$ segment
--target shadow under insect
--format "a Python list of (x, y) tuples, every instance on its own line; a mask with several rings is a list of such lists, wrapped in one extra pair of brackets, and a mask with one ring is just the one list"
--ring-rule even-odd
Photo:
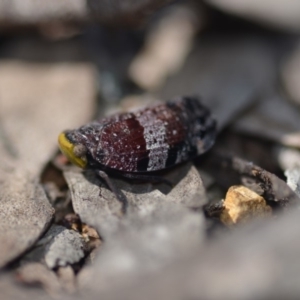
[(192, 167), (192, 163), (186, 163), (169, 169), (158, 172), (150, 172), (153, 179), (152, 181), (145, 181), (145, 177), (141, 176), (142, 177), (137, 176), (133, 179), (123, 177), (119, 173), (115, 174), (104, 173), (108, 176), (106, 179), (101, 178), (94, 170), (88, 170), (83, 173), (86, 180), (99, 187), (99, 197), (108, 198), (114, 197), (115, 198), (122, 203), (122, 211), (125, 213), (129, 204), (135, 206), (140, 202), (160, 202), (165, 201), (171, 191), (176, 188), (183, 179), (187, 177)]

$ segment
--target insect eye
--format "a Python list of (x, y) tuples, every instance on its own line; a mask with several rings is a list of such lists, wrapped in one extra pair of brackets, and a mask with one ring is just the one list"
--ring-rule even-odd
[(86, 154), (87, 150), (87, 148), (82, 144), (77, 144), (79, 145), (75, 145), (73, 149), (73, 152), (74, 156), (78, 157), (82, 157)]

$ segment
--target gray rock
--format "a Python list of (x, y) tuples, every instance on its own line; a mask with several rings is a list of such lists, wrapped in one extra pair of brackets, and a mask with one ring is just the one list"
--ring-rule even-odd
[(8, 25), (15, 24), (34, 24), (54, 22), (60, 22), (74, 20), (78, 21), (89, 20), (94, 17), (102, 21), (106, 21), (115, 22), (120, 25), (129, 24), (140, 21), (142, 16), (144, 18), (148, 17), (150, 11), (154, 11), (171, 0), (143, 0), (138, 2), (129, 0), (124, 1), (114, 0), (113, 1), (91, 0), (86, 1), (82, 0), (66, 0), (52, 1), (52, 3), (42, 2), (37, 2), (33, 0), (12, 0), (9, 2), (1, 0), (0, 3), (0, 23)]
[(79, 233), (73, 230), (69, 230), (61, 226), (57, 226), (53, 225), (47, 233), (44, 238), (46, 240), (51, 239), (51, 243), (47, 243), (46, 249), (45, 258), (46, 265), (50, 268), (54, 268), (58, 266), (65, 266), (68, 264), (73, 264), (79, 262), (84, 256), (84, 243), (83, 239)]
[(24, 257), (24, 261), (44, 262), (50, 269), (58, 267), (62, 267), (79, 262), (84, 256), (86, 247), (83, 239), (81, 235), (77, 232), (73, 230), (70, 230), (62, 226), (52, 225), (43, 238), (39, 240), (34, 249), (30, 252)]
[(166, 173), (164, 178), (173, 183), (174, 187), (172, 188), (164, 183), (159, 183), (155, 184), (149, 183), (137, 183), (131, 182), (129, 185), (127, 181), (111, 178), (111, 180), (118, 190), (121, 190), (127, 199), (126, 203), (122, 203), (117, 200), (115, 194), (108, 190), (100, 180), (96, 176), (94, 172), (78, 173), (70, 171), (64, 173), (71, 192), (74, 211), (78, 214), (83, 222), (95, 227), (98, 229), (102, 237), (107, 237), (113, 232), (122, 216), (127, 213), (136, 213), (145, 216), (158, 209), (162, 203), (181, 204), (187, 207), (195, 208), (199, 208), (206, 203), (206, 197), (205, 192), (201, 178), (195, 167), (188, 163), (177, 167)]
[(276, 28), (280, 29), (289, 30), (293, 32), (299, 32), (300, 28), (300, 5), (299, 1), (295, 0), (279, 0), (275, 1), (269, 0), (262, 1), (256, 0), (242, 0), (244, 1), (236, 0), (207, 0), (205, 1), (227, 12), (235, 14), (240, 17), (246, 18), (260, 23), (266, 25)]
[(100, 228), (100, 232), (102, 235), (116, 226), (122, 207), (121, 203), (117, 201), (113, 194), (105, 188), (102, 182), (95, 176), (94, 172), (88, 172), (84, 174), (80, 172), (66, 171), (64, 175), (68, 184), (71, 194), (74, 212), (79, 215), (81, 221), (93, 227)]
[(200, 245), (205, 235), (203, 214), (193, 212), (177, 204), (164, 203), (159, 206), (161, 207), (146, 216), (134, 214), (130, 214), (120, 222), (119, 226), (109, 239), (103, 244), (93, 265), (83, 270), (79, 276), (79, 283), (83, 291), (108, 291), (117, 287), (121, 287), (133, 282), (141, 276), (154, 273), (157, 275), (162, 268), (173, 263), (180, 257), (184, 257), (189, 255), (195, 247)]
[[(221, 300), (225, 299), (240, 300), (261, 299), (297, 299), (300, 292), (299, 280), (300, 268), (299, 258), (300, 248), (300, 225), (299, 221), (300, 211), (296, 210), (267, 222), (258, 222), (245, 227), (237, 229), (229, 235), (225, 234), (219, 241), (215, 241), (201, 248), (197, 248), (194, 252), (187, 257), (179, 259), (171, 265), (146, 276), (141, 276), (129, 282), (126, 287), (122, 286), (118, 289), (119, 283), (108, 293), (98, 293), (94, 290), (101, 290), (101, 286), (111, 283), (103, 280), (103, 274), (99, 277), (93, 279), (94, 288), (90, 290), (85, 290), (85, 299), (98, 299), (102, 296), (109, 300), (116, 299), (132, 300), (139, 299), (162, 299), (166, 300), (193, 299), (208, 299)], [(123, 280), (129, 279), (124, 273)], [(101, 258), (101, 252), (99, 258), (98, 264)]]
[(197, 43), (180, 71), (167, 80), (166, 84), (157, 93), (159, 99), (169, 99), (177, 95), (199, 95), (204, 103), (210, 108), (218, 121), (218, 126), (219, 130), (233, 121), (237, 115), (251, 106), (257, 100), (257, 96), (274, 80), (275, 76), (274, 50), (262, 39), (256, 37), (237, 35), (229, 36), (220, 34), (203, 37)]
[(54, 210), (49, 203), (42, 187), (26, 172), (10, 173), (0, 184), (1, 193), (0, 194), (0, 268), (17, 257), (34, 244), (39, 237), (46, 229), (49, 225), (54, 213)]
[[(0, 104), (1, 108), (0, 115), (0, 144), (3, 143), (5, 148), (12, 158), (15, 168), (28, 170), (31, 174), (39, 176), (42, 170), (57, 150), (57, 138), (59, 133), (65, 129), (78, 126), (90, 119), (94, 111), (94, 85), (93, 68), (87, 64), (78, 65), (54, 63), (50, 65), (15, 62), (2, 60), (0, 64), (0, 87), (1, 93)], [(0, 156), (0, 169), (7, 164), (6, 157)], [(55, 54), (59, 57), (59, 52)]]
[(55, 1), (50, 5), (49, 3), (41, 3), (30, 0), (23, 1), (17, 0), (13, 0), (9, 3), (5, 1), (0, 1), (0, 22), (9, 24), (14, 23), (21, 24), (23, 23), (28, 24), (33, 24), (43, 22), (48, 22), (56, 19), (71, 18), (82, 19), (86, 12), (86, 8), (85, 1), (81, 0), (69, 1), (71, 0)]
[(267, 94), (250, 110), (240, 118), (234, 122), (234, 129), (239, 132), (250, 134), (261, 137), (268, 138), (269, 140), (273, 140), (283, 145), (295, 147), (300, 147), (299, 122), (300, 114), (290, 102), (275, 91), (271, 92), (272, 93)]

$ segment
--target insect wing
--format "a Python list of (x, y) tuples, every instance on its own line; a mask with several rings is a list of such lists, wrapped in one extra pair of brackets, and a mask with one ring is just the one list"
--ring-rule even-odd
[(145, 108), (133, 113), (120, 114), (105, 118), (91, 126), (93, 133), (98, 131), (94, 129), (99, 127), (98, 134), (96, 151), (90, 151), (92, 154), (91, 164), (98, 163), (104, 166), (118, 171), (131, 172), (136, 172), (157, 171), (184, 161), (191, 159), (204, 152), (210, 148), (214, 141), (215, 135), (215, 122), (211, 117), (209, 111), (195, 98), (178, 98), (177, 100), (154, 106)]

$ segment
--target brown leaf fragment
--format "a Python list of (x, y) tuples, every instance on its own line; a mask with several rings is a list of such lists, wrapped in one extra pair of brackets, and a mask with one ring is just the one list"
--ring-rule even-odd
[(294, 191), (288, 186), (286, 182), (282, 180), (275, 175), (250, 162), (237, 157), (234, 157), (230, 155), (217, 153), (210, 153), (212, 154), (206, 162), (218, 182), (226, 181), (227, 179), (231, 177), (235, 180), (239, 180), (243, 182), (243, 184), (252, 189), (266, 200), (269, 205), (283, 207), (300, 204), (300, 199)]
[(272, 201), (281, 203), (282, 205), (299, 203), (299, 198), (284, 181), (280, 179), (275, 175), (251, 163), (242, 160), (238, 158), (232, 158), (232, 166), (234, 170), (238, 171), (241, 175), (245, 175), (250, 177), (256, 180), (260, 185), (264, 192), (263, 197), (268, 201)]
[(82, 231), (82, 224), (80, 219), (79, 216), (73, 213), (68, 213), (70, 214), (65, 215), (62, 221), (61, 220), (61, 225), (67, 228), (81, 233)]
[(0, 184), (0, 265), (2, 267), (32, 246), (49, 225), (54, 213), (54, 209), (50, 205), (43, 189), (28, 173), (19, 171), (18, 173), (9, 174)]
[(95, 229), (85, 224), (83, 224), (82, 227), (82, 234), (85, 238), (89, 239), (87, 238), (99, 239), (99, 236)]
[(245, 223), (255, 218), (262, 218), (267, 217), (271, 215), (272, 211), (271, 207), (267, 205), (265, 199), (251, 190), (243, 186), (233, 186), (229, 188), (226, 197), (223, 203), (224, 209), (220, 216), (221, 221), (226, 225), (230, 226), (239, 223)]
[(100, 239), (99, 235), (95, 229), (84, 223), (82, 223), (78, 215), (74, 214), (69, 214), (67, 215), (66, 215), (62, 222), (61, 221), (62, 225), (69, 229), (79, 232), (84, 240), (85, 244), (86, 251), (89, 253), (95, 249), (99, 247), (102, 242)]
[(216, 203), (212, 203), (205, 206), (204, 209), (205, 215), (210, 218), (214, 218), (219, 219), (221, 214), (223, 211), (224, 210), (223, 201), (220, 201)]

